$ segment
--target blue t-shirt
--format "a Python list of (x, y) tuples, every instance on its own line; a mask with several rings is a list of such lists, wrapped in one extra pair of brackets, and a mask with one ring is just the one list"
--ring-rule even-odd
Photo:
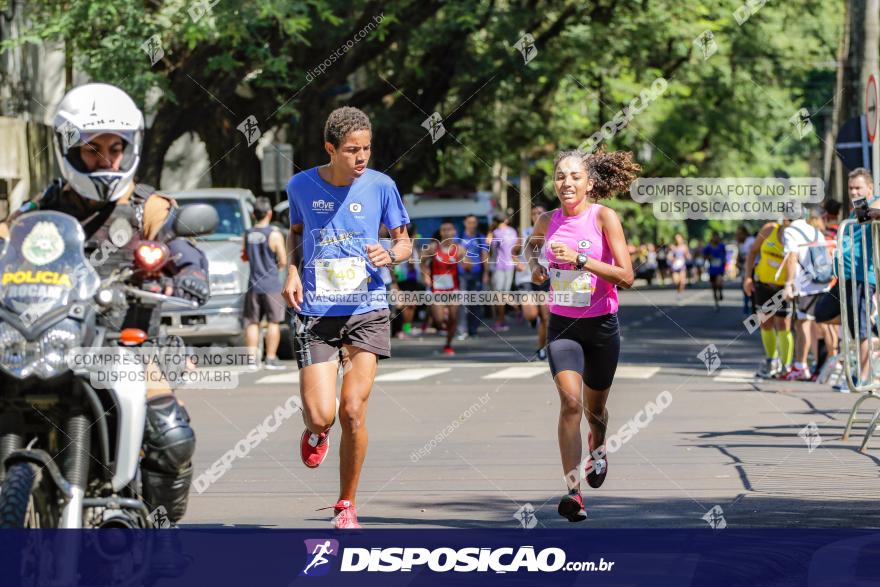
[[(466, 250), (466, 256), (472, 264), (470, 273), (474, 274), (481, 274), (483, 270), (482, 251), (489, 251), (489, 246), (486, 242), (486, 237), (478, 231), (476, 235), (470, 236), (464, 233), (458, 238)], [(460, 274), (466, 272), (462, 263), (459, 266)]]
[(348, 316), (388, 308), (386, 290), (380, 270), (369, 262), (365, 249), (366, 244), (379, 244), (380, 223), (392, 230), (410, 222), (396, 185), (392, 179), (383, 173), (370, 169), (348, 186), (333, 186), (322, 179), (315, 167), (293, 175), (287, 186), (291, 226), (303, 224), (303, 265), (301, 269), (304, 292), (304, 300), (300, 313), (309, 316)]
[(722, 242), (717, 245), (708, 244), (704, 249), (703, 254), (709, 262), (709, 275), (712, 276), (721, 275), (724, 273), (726, 257), (726, 247)]
[(852, 265), (854, 264), (856, 268), (855, 275), (855, 280), (860, 282), (864, 281), (864, 264), (867, 263), (868, 283), (871, 285), (876, 285), (876, 279), (874, 274), (872, 232), (870, 224), (866, 225), (869, 229), (865, 231), (865, 242), (867, 251), (863, 251), (862, 242), (862, 235), (863, 225), (857, 224), (852, 227), (852, 239), (846, 238), (843, 239), (842, 253), (843, 260), (844, 274), (846, 279), (852, 279)]

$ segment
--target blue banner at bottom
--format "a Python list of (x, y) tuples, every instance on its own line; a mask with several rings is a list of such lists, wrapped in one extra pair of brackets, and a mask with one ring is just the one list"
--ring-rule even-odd
[(70, 531), (46, 530), (0, 530), (0, 585), (184, 585), (335, 586), (351, 580), (355, 586), (372, 585), (558, 585), (745, 586), (768, 585), (851, 586), (880, 584), (880, 532), (864, 530), (784, 530), (727, 528), (722, 530), (647, 529), (641, 530), (372, 530), (350, 531), (323, 530), (191, 529), (133, 530), (117, 529)]

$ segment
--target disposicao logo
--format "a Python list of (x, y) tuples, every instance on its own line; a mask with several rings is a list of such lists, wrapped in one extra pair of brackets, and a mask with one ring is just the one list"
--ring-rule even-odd
[(325, 539), (308, 539), (304, 540), (307, 553), (307, 561), (305, 566), (299, 576), (322, 576), (329, 573), (333, 565), (329, 564), (339, 555), (339, 542), (334, 539)]

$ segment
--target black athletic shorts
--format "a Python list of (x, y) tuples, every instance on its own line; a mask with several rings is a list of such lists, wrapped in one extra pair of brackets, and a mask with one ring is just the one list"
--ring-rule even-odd
[(391, 358), (390, 341), (390, 310), (384, 309), (348, 316), (308, 316), (294, 315), (291, 327), (297, 364), (300, 369), (313, 364), (337, 360), (343, 345), (350, 345), (373, 353), (380, 359)]
[[(757, 312), (761, 310), (762, 305), (770, 300), (775, 295), (784, 289), (782, 285), (766, 284), (762, 282), (755, 281), (752, 299)], [(772, 302), (768, 305), (777, 309), (769, 314), (772, 315), (785, 318), (791, 316), (792, 312), (792, 304), (783, 298), (781, 294), (777, 297), (776, 302)]]
[(601, 316), (577, 319), (551, 314), (548, 329), (548, 355), (551, 371), (554, 377), (561, 371), (569, 370), (581, 373), (585, 384), (592, 389), (603, 390), (611, 386), (618, 363), (620, 350), (620, 341), (619, 326), (617, 314), (608, 314)]

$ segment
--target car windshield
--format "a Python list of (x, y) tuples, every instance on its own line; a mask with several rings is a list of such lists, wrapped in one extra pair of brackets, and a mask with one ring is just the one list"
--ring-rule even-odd
[(219, 222), (216, 230), (209, 234), (197, 238), (205, 240), (223, 240), (235, 237), (242, 237), (245, 231), (242, 207), (238, 199), (230, 198), (209, 198), (189, 198), (178, 200), (181, 206), (193, 204), (208, 204), (215, 208), (219, 217)]

